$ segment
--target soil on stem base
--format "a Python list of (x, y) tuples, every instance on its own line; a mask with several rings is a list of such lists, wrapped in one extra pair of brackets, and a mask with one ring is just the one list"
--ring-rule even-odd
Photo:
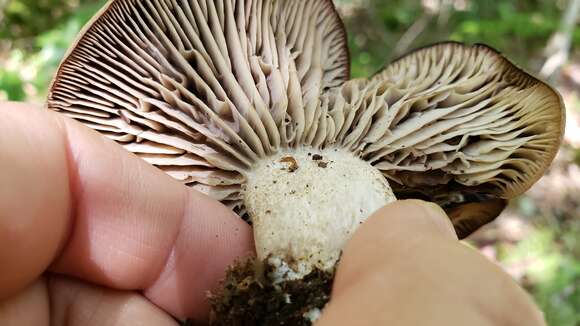
[(210, 295), (212, 311), (210, 319), (210, 326), (268, 326), (287, 325), (306, 326), (311, 325), (330, 298), (333, 278), (333, 273), (315, 270), (301, 279), (285, 281), (273, 285), (272, 279), (269, 275), (273, 269), (262, 263), (250, 258), (247, 262), (237, 264), (229, 270), (223, 283), (221, 292)]

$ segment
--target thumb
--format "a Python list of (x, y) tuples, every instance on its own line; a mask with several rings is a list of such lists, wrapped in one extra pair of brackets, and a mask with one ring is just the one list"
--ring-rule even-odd
[(451, 223), (445, 213), (435, 205), (419, 201), (399, 201), (387, 206), (372, 216), (355, 234), (344, 250), (336, 276), (331, 299), (317, 325), (399, 325), (545, 325), (542, 315), (527, 294), (500, 268), (475, 251), (461, 244), (457, 239)]
[(362, 276), (375, 269), (377, 265), (394, 264), (400, 260), (405, 260), (405, 256), (425, 244), (432, 243), (429, 239), (434, 239), (454, 242), (458, 239), (451, 222), (444, 211), (437, 204), (416, 200), (401, 200), (390, 204), (373, 214), (357, 231), (347, 245), (344, 251), (336, 278), (333, 292), (334, 296), (356, 283), (355, 280), (360, 280)]

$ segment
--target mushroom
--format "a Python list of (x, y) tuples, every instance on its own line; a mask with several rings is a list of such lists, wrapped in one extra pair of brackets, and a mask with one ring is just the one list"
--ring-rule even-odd
[[(321, 271), (332, 274), (344, 245), (359, 224), (380, 207), (399, 198), (420, 198), (438, 203), (449, 215), (461, 239), (497, 217), (510, 199), (524, 192), (539, 178), (555, 156), (563, 134), (563, 102), (553, 89), (519, 69), (496, 51), (484, 45), (470, 46), (449, 42), (420, 49), (392, 63), (371, 79), (349, 80), (349, 57), (344, 27), (330, 0), (111, 0), (89, 23), (62, 62), (49, 92), (48, 107), (72, 117), (97, 130), (176, 179), (224, 203), (253, 225), (258, 260), (267, 264), (269, 283), (277, 285), (299, 280)], [(313, 309), (304, 316), (316, 316)]]

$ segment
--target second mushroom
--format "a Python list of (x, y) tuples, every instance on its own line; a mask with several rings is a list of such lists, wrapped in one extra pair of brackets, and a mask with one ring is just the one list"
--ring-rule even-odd
[[(258, 261), (264, 264), (266, 282), (283, 296), (284, 283), (300, 281), (316, 273), (332, 274), (344, 245), (359, 224), (380, 207), (399, 198), (419, 198), (437, 203), (448, 213), (461, 239), (498, 216), (510, 199), (524, 192), (539, 178), (555, 156), (562, 138), (564, 114), (560, 97), (553, 89), (520, 70), (496, 51), (484, 45), (467, 46), (457, 43), (443, 43), (417, 50), (396, 61), (370, 79), (349, 80), (349, 56), (344, 27), (330, 0), (111, 0), (85, 28), (59, 68), (49, 94), (48, 107), (85, 123), (180, 181), (224, 203), (253, 225)], [(313, 320), (324, 302), (299, 308), (299, 319)]]

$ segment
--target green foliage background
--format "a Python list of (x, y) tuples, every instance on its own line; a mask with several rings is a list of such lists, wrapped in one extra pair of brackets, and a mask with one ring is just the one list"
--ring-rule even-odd
[[(551, 35), (558, 29), (567, 0), (524, 0), (502, 1), (478, 0), (335, 0), (347, 25), (351, 52), (353, 77), (366, 77), (379, 70), (381, 66), (413, 48), (445, 40), (452, 40), (470, 43), (485, 43), (499, 50), (519, 65), (532, 72), (537, 72), (544, 60), (543, 51)], [(46, 95), (46, 90), (59, 62), (80, 29), (106, 1), (102, 0), (0, 0), (0, 99), (43, 102)], [(580, 326), (580, 226), (579, 218), (580, 204), (567, 211), (542, 210), (530, 198), (522, 197), (513, 208), (519, 215), (534, 220), (534, 229), (525, 240), (517, 242), (496, 241), (493, 245), (502, 264), (532, 260), (539, 262), (526, 270), (522, 283), (532, 294), (545, 312), (551, 326)], [(418, 22), (424, 23), (417, 36), (406, 46), (400, 46), (404, 36)], [(425, 3), (439, 3), (439, 11), (430, 12), (425, 9)], [(573, 46), (580, 46), (580, 28), (573, 32)], [(573, 148), (580, 159), (579, 149)]]
[[(523, 0), (503, 1), (473, 0), (471, 1), (448, 1), (448, 3), (465, 3), (465, 7), (458, 10), (448, 7), (449, 13), (443, 17), (437, 13), (433, 14), (426, 28), (412, 44), (414, 48), (442, 41), (451, 40), (469, 43), (485, 43), (507, 54), (512, 61), (533, 71), (537, 70), (543, 50), (552, 34), (558, 29), (567, 1), (549, 0)], [(390, 61), (404, 53), (393, 53), (394, 48), (401, 37), (411, 26), (426, 13), (420, 0), (339, 0), (335, 1), (347, 8), (354, 3), (358, 4), (352, 11), (346, 10), (349, 15), (347, 22), (353, 59), (353, 76), (366, 76), (373, 73), (386, 62)], [(576, 29), (573, 35), (575, 44), (580, 44), (580, 29)], [(440, 3), (446, 2), (435, 0)]]
[(23, 100), (42, 101), (46, 94), (46, 90), (59, 63), (68, 48), (82, 27), (106, 1), (99, 0), (0, 0), (0, 94), (0, 98), (19, 101)]

